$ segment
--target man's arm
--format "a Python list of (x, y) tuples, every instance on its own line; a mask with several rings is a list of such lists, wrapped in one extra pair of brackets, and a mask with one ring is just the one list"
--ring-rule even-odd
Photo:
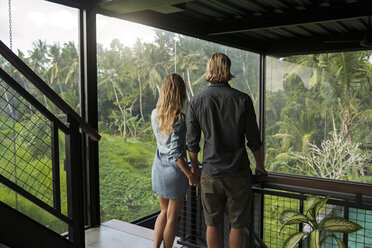
[(197, 179), (198, 181), (200, 178), (200, 174), (201, 172), (199, 167), (199, 163), (197, 157), (198, 153), (193, 152), (189, 152), (190, 159), (191, 163), (191, 171), (195, 176)]
[(200, 174), (199, 163), (197, 159), (198, 152), (200, 151), (200, 146), (199, 146), (201, 135), (201, 129), (198, 121), (196, 115), (194, 108), (193, 110), (193, 105), (194, 104), (190, 103), (186, 119), (187, 131), (186, 139), (187, 143), (187, 149), (189, 152), (191, 163), (191, 170), (194, 175), (199, 179)]
[(264, 167), (264, 165), (262, 161), (262, 152), (261, 148), (262, 144), (260, 137), (260, 133), (258, 127), (256, 119), (256, 117), (253, 105), (252, 100), (248, 97), (246, 117), (245, 136), (246, 134), (247, 142), (247, 146), (250, 148), (254, 155), (256, 162), (255, 174), (258, 175), (262, 175), (267, 176), (267, 173)]
[(267, 176), (268, 174), (264, 167), (263, 163), (262, 162), (262, 152), (260, 147), (259, 149), (253, 152), (256, 162), (255, 174), (258, 175), (262, 175)]

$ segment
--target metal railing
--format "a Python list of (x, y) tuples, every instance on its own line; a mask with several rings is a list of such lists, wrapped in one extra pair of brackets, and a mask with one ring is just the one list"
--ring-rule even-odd
[[(306, 200), (309, 195), (325, 196), (330, 194), (331, 198), (327, 203), (327, 207), (321, 212), (318, 221), (320, 221), (326, 217), (341, 217), (356, 222), (364, 228), (355, 233), (347, 234), (340, 233), (336, 235), (349, 247), (361, 248), (372, 247), (372, 187), (367, 184), (332, 180), (271, 173), (270, 177), (262, 178), (257, 177), (261, 182), (253, 187), (254, 194), (253, 215), (255, 225), (254, 229), (270, 248), (281, 247), (288, 236), (299, 231), (310, 231), (310, 226), (300, 224), (287, 226), (279, 233), (281, 226), (279, 219), (280, 214), (285, 210), (289, 209), (298, 211), (304, 213), (306, 204)], [(327, 238), (322, 247), (338, 247), (335, 241)], [(299, 247), (307, 247), (307, 239), (304, 239), (300, 242)], [(329, 234), (330, 233), (323, 233), (321, 238)]]
[[(328, 201), (328, 205), (321, 213), (320, 218), (332, 216), (343, 217), (359, 224), (364, 228), (355, 233), (347, 234), (337, 234), (338, 237), (343, 240), (347, 247), (364, 248), (372, 247), (372, 187), (367, 184), (321, 179), (272, 173), (267, 177), (258, 177), (254, 176), (255, 181), (253, 189), (252, 227), (247, 228), (246, 247), (268, 247), (272, 248), (281, 247), (286, 239), (290, 235), (299, 231), (309, 231), (309, 227), (301, 224), (287, 226), (279, 233), (281, 226), (279, 219), (280, 214), (285, 210), (290, 209), (298, 211), (303, 213), (306, 202), (307, 196), (311, 195), (324, 196), (331, 194), (332, 198)], [(188, 247), (206, 247), (205, 235), (206, 231), (200, 198), (200, 188), (190, 187), (185, 199), (184, 207), (181, 213), (178, 236), (180, 237), (179, 243)], [(224, 247), (228, 247), (227, 242), (230, 225), (227, 218), (225, 219), (222, 231), (223, 235)], [(338, 247), (335, 241), (327, 238), (322, 247), (333, 248)], [(298, 247), (307, 247), (307, 239), (303, 239), (300, 243)], [(321, 236), (323, 237), (328, 234), (325, 233)]]
[[(53, 215), (68, 225), (68, 239), (83, 248), (85, 243), (84, 230), (83, 188), (82, 147), (82, 134), (80, 130), (88, 135), (93, 141), (98, 141), (100, 137), (95, 129), (88, 124), (18, 57), (0, 41), (0, 54), (16, 69), (35, 86), (56, 106), (65, 114), (66, 124), (61, 121), (6, 72), (0, 68), (0, 168), (0, 182), (12, 190)], [(66, 183), (67, 213), (62, 213), (61, 202), (61, 173), (64, 169), (66, 173)], [(65, 157), (64, 165), (60, 166), (60, 138), (62, 133), (65, 137), (65, 146), (63, 150)]]

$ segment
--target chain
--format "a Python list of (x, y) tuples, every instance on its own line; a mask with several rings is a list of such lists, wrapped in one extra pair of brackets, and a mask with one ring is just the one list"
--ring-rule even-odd
[(9, 38), (10, 48), (12, 51), (12, 44), (13, 46), (12, 41), (12, 20), (11, 5), (11, 0), (8, 0), (8, 4), (9, 20)]

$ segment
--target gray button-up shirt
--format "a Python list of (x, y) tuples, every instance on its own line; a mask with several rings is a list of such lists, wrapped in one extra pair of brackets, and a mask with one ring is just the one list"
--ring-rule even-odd
[(262, 144), (254, 110), (251, 98), (246, 94), (230, 87), (227, 82), (220, 82), (216, 83), (211, 83), (207, 89), (194, 96), (189, 105), (186, 121), (187, 129), (187, 149), (191, 152), (199, 152), (200, 148), (199, 144), (202, 131), (204, 135), (204, 145), (202, 166), (205, 173), (216, 177), (234, 173), (241, 170), (249, 169), (249, 161), (245, 146), (245, 137), (247, 140), (247, 146), (253, 151), (259, 149)]

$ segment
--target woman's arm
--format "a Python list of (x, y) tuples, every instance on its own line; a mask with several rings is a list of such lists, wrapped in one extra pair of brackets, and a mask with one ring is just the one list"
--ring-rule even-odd
[(191, 171), (190, 167), (189, 167), (184, 159), (185, 158), (179, 157), (176, 161), (177, 164), (183, 172), (187, 177), (189, 180), (189, 185), (192, 186), (197, 186), (199, 183), (196, 177)]

